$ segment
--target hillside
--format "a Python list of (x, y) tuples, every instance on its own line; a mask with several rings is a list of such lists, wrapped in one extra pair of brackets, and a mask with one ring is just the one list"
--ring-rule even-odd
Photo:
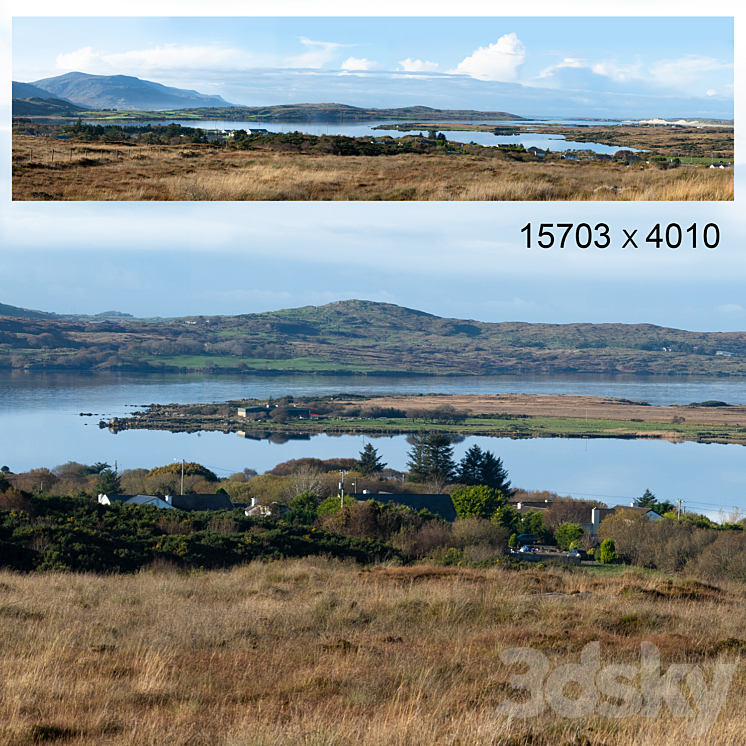
[[(278, 121), (303, 122), (360, 122), (382, 120), (423, 121), (473, 121), (496, 120), (523, 120), (520, 116), (501, 111), (444, 110), (420, 106), (386, 109), (364, 108), (334, 103), (310, 103), (254, 107), (225, 105), (223, 102), (223, 107), (213, 108), (200, 107), (183, 109), (178, 112), (181, 118), (202, 119), (217, 119), (235, 121), (256, 121), (267, 122)], [(125, 118), (135, 121), (139, 119), (168, 119), (171, 113), (163, 110), (155, 118), (148, 112), (129, 112)], [(103, 119), (113, 119), (117, 116), (109, 112), (100, 112), (90, 118)]]
[(66, 98), (74, 103), (96, 108), (137, 109), (179, 109), (197, 106), (232, 106), (221, 97), (202, 94), (196, 91), (165, 86), (159, 83), (143, 80), (132, 76), (118, 75), (109, 76), (72, 72), (64, 75), (38, 80), (33, 85), (56, 96)]
[(5, 316), (14, 317), (37, 318), (55, 318), (57, 315), (38, 311), (22, 308), (0, 303), (0, 317)]
[(36, 117), (59, 116), (69, 116), (81, 113), (81, 109), (86, 109), (87, 107), (70, 103), (63, 99), (52, 97), (43, 98), (35, 97), (29, 98), (12, 98), (12, 117)]
[[(77, 318), (25, 319), (0, 316), (0, 367), (88, 369), (253, 371), (419, 375), (487, 375), (509, 373), (568, 372), (691, 375), (746, 375), (746, 332), (712, 333), (683, 331), (646, 324), (533, 324), (518, 322), (491, 323), (445, 318), (390, 304), (352, 300), (272, 312), (234, 316), (205, 316), (154, 320)], [(730, 352), (730, 356), (715, 354), (719, 351)]]

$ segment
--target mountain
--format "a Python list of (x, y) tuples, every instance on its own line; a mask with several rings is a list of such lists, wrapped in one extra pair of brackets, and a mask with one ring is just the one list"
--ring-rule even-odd
[(49, 313), (26, 309), (0, 303), (0, 316), (5, 316), (29, 318), (42, 319), (51, 319), (56, 318), (56, 314)]
[(746, 375), (746, 332), (711, 333), (686, 331), (646, 324), (549, 324), (514, 322), (493, 323), (447, 318), (386, 303), (351, 300), (324, 305), (234, 316), (196, 316), (167, 319), (132, 319), (121, 316), (0, 319), (0, 367), (95, 369), (189, 372), (198, 370), (320, 374), (475, 375), (554, 373), (620, 373), (680, 375)]
[(30, 98), (12, 98), (12, 117), (68, 116), (82, 111), (80, 110), (89, 108), (71, 103), (59, 98), (43, 98), (34, 97)]
[(295, 104), (253, 107), (235, 106), (228, 112), (221, 113), (221, 117), (235, 121), (247, 120), (252, 121), (343, 122), (387, 120), (427, 122), (502, 120), (522, 120), (523, 117), (500, 111), (451, 110), (437, 109), (424, 106), (414, 106), (382, 109), (376, 108), (365, 108), (333, 103)]
[(68, 103), (72, 102), (59, 96), (53, 95), (48, 91), (32, 84), (15, 81), (12, 81), (12, 99), (31, 99), (31, 98), (46, 99), (52, 98), (59, 99)]
[(58, 76), (35, 81), (32, 85), (59, 97), (64, 97), (77, 104), (102, 109), (142, 110), (179, 109), (195, 107), (233, 106), (220, 97), (201, 94), (196, 91), (175, 88), (130, 76), (118, 75), (109, 76), (73, 72)]

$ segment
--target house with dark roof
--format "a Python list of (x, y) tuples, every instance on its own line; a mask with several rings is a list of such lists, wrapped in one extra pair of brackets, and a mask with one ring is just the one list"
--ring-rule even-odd
[(644, 516), (649, 520), (654, 521), (661, 520), (663, 517), (651, 509), (639, 506), (635, 500), (629, 505), (618, 505), (612, 508), (593, 508), (591, 512), (591, 535), (596, 535), (602, 521), (609, 516), (623, 511), (627, 511), (639, 514)]
[(220, 493), (218, 494), (195, 494), (175, 496), (170, 498), (173, 507), (185, 511), (203, 511), (226, 510), (234, 510), (234, 505), (227, 494)]
[(428, 494), (388, 493), (384, 492), (372, 493), (366, 490), (361, 493), (351, 493), (351, 497), (359, 501), (374, 500), (382, 504), (398, 504), (409, 508), (415, 512), (425, 509), (439, 516), (449, 522), (456, 521), (457, 515), (450, 494)]
[(187, 511), (233, 510), (234, 506), (227, 494), (205, 495), (199, 494), (175, 496), (114, 495), (98, 494), (98, 503), (106, 505), (110, 505), (116, 502), (132, 505), (152, 505), (160, 509), (177, 509)]
[(528, 152), (537, 157), (544, 158), (545, 156), (545, 151), (535, 146), (527, 148), (527, 152)]
[(105, 505), (111, 505), (117, 502), (123, 503), (129, 505), (151, 505), (160, 509), (173, 509), (175, 506), (171, 504), (171, 496), (160, 497), (156, 496), (132, 495), (114, 495), (98, 494), (98, 503)]

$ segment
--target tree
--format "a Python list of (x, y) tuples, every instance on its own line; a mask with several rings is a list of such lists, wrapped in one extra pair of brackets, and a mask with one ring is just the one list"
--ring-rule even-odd
[(110, 468), (107, 468), (100, 472), (98, 479), (96, 482), (96, 489), (99, 493), (109, 495), (117, 495), (123, 492), (118, 474)]
[(570, 549), (571, 544), (582, 537), (584, 532), (580, 525), (573, 523), (565, 523), (555, 530), (554, 534), (557, 545), (562, 549), (566, 551)]
[(613, 562), (616, 558), (616, 553), (615, 542), (611, 539), (605, 539), (600, 546), (599, 558), (601, 562), (605, 564)]
[(551, 530), (555, 530), (564, 523), (573, 523), (578, 524), (591, 522), (593, 507), (597, 508), (606, 507), (605, 504), (595, 501), (578, 500), (571, 498), (557, 498), (552, 500), (550, 507), (543, 514), (543, 520), (545, 525)]
[(386, 466), (378, 455), (377, 450), (368, 442), (360, 453), (360, 458), (355, 464), (355, 470), (364, 476), (369, 476), (375, 473), (381, 472)]
[(513, 548), (517, 548), (518, 546), (517, 534), (513, 533), (510, 537), (508, 543), (509, 547)]
[(459, 464), (457, 478), (459, 482), (469, 485), (485, 485), (500, 491), (505, 495), (510, 495), (510, 489), (511, 483), (508, 479), (508, 475), (500, 458), (496, 458), (490, 451), (482, 451), (478, 445), (474, 445), (466, 453)]
[(657, 513), (662, 516), (666, 513), (674, 510), (674, 506), (669, 500), (662, 501), (658, 501), (653, 493), (648, 489), (646, 489), (642, 497), (638, 498), (638, 503), (640, 507), (644, 507)]
[(313, 524), (317, 517), (317, 511), (319, 503), (317, 496), (309, 491), (296, 496), (290, 501), (289, 506), (291, 511), (288, 517), (290, 522), (297, 525), (309, 525)]
[(447, 482), (451, 480), (455, 471), (455, 465), (453, 459), (453, 448), (451, 440), (447, 434), (440, 432), (435, 432), (429, 436), (427, 444), (427, 453), (429, 464), (429, 477), (441, 478)]
[[(474, 517), (492, 519), (499, 510), (509, 506), (504, 496), (498, 491), (486, 486), (460, 487), (454, 491), (451, 496), (455, 509), (459, 519)], [(503, 520), (498, 521), (504, 524)]]
[(452, 479), (455, 469), (455, 465), (453, 461), (453, 446), (448, 435), (440, 432), (428, 433), (422, 431), (408, 438), (413, 447), (408, 455), (410, 459), (407, 464), (409, 482), (424, 482), (431, 479), (448, 481)]

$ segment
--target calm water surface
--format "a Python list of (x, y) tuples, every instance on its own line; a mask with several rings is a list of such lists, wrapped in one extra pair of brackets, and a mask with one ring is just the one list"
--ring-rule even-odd
[[(281, 133), (299, 131), (305, 134), (317, 135), (328, 134), (355, 137), (369, 136), (378, 137), (388, 135), (396, 137), (406, 134), (391, 130), (374, 130), (377, 125), (393, 123), (389, 121), (376, 121), (360, 123), (330, 122), (273, 122), (210, 120), (177, 120), (144, 122), (136, 124), (166, 125), (172, 122), (187, 127), (196, 127), (209, 130), (266, 129), (270, 132)], [(622, 145), (608, 145), (596, 143), (583, 143), (565, 140), (564, 136), (537, 133), (512, 136), (497, 136), (489, 132), (465, 131), (444, 131), (446, 139), (461, 143), (475, 142), (480, 145), (493, 146), (500, 144), (522, 144), (527, 148), (533, 146), (554, 151), (563, 151), (569, 149), (587, 149), (599, 153), (612, 154), (620, 149)], [(589, 124), (584, 122), (554, 120), (538, 122), (493, 122), (489, 120), (480, 121), (479, 124), (492, 124), (496, 126), (556, 124)], [(409, 130), (409, 134), (420, 132), (427, 133), (423, 128)], [(602, 124), (617, 124), (617, 122), (606, 122)], [(107, 123), (117, 123), (113, 120)]]
[[(0, 462), (15, 471), (60, 464), (72, 460), (88, 463), (117, 460), (120, 468), (151, 467), (182, 458), (206, 464), (222, 476), (249, 467), (262, 472), (287, 459), (313, 456), (320, 458), (357, 456), (367, 438), (360, 436), (319, 436), (280, 444), (241, 438), (220, 433), (186, 434), (129, 430), (115, 435), (97, 426), (98, 420), (125, 415), (149, 403), (197, 403), (252, 397), (320, 395), (348, 392), (364, 395), (382, 394), (453, 393), (493, 394), (500, 393), (577, 394), (618, 397), (664, 405), (716, 399), (735, 404), (746, 404), (746, 380), (702, 377), (574, 376), (414, 378), (360, 376), (242, 376), (99, 374), (1, 372), (0, 377)], [(548, 489), (577, 496), (592, 495), (612, 504), (650, 489), (660, 498), (688, 500), (692, 509), (746, 507), (746, 448), (734, 445), (673, 444), (665, 442), (602, 440), (468, 438), (454, 447), (457, 459), (475, 442), (502, 457), (514, 485), (532, 489)], [(374, 439), (379, 452), (391, 467), (404, 471), (409, 447), (403, 436)]]

